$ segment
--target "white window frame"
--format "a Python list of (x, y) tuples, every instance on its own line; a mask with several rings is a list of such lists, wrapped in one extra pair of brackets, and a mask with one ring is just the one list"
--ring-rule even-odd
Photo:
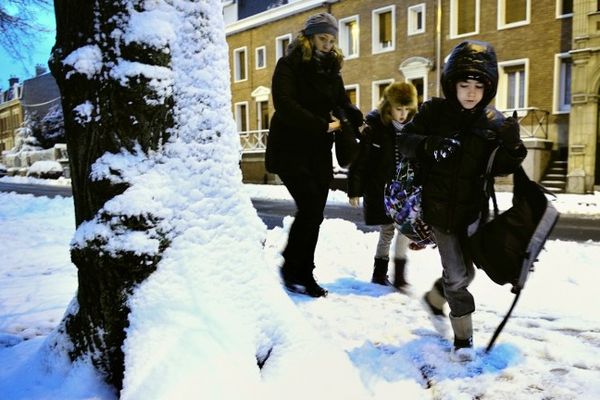
[(511, 111), (515, 108), (507, 108), (507, 92), (508, 86), (507, 77), (505, 71), (506, 67), (518, 66), (523, 65), (525, 78), (524, 87), (524, 94), (523, 99), (524, 101), (523, 108), (528, 108), (529, 82), (529, 59), (527, 58), (500, 62), (498, 63), (499, 75), (498, 89), (495, 102), (497, 109), (504, 111)]
[[(267, 113), (268, 111), (268, 100), (261, 99), (255, 101), (255, 106), (257, 117), (256, 115), (257, 126), (256, 124), (257, 130), (263, 130), (262, 125), (262, 114), (261, 110), (259, 106), (262, 103), (266, 103), (267, 107)], [(269, 121), (269, 125), (270, 123), (272, 121)]]
[(288, 34), (282, 35), (275, 38), (275, 50), (276, 48), (275, 55), (275, 62), (277, 62), (284, 55), (284, 51), (281, 47), (282, 42), (287, 39), (291, 43), (292, 39), (292, 35), (293, 34), (289, 33)]
[[(247, 46), (237, 48), (233, 50), (234, 66), (234, 82), (242, 82), (247, 80), (249, 75), (248, 66), (248, 55)], [(241, 78), (240, 75), (241, 71), (240, 70), (240, 66), (239, 53), (243, 53), (242, 52), (246, 55), (244, 57), (245, 77)]]
[(563, 6), (563, 0), (556, 0), (556, 17), (557, 19), (564, 18), (568, 18), (573, 16), (573, 12), (565, 14), (561, 14), (561, 13)]
[[(420, 34), (425, 33), (426, 29), (426, 4), (424, 3), (419, 4), (408, 7), (407, 14), (407, 34), (408, 36)], [(417, 23), (419, 12), (421, 13), (421, 19), (422, 17), (421, 25), (421, 29), (417, 28), (418, 24)]]
[(355, 104), (359, 109), (360, 107), (360, 85), (358, 84), (347, 84), (349, 85), (345, 85), (345, 90), (347, 90), (354, 89), (356, 92), (356, 104)]
[(523, 20), (511, 23), (505, 23), (506, 14), (505, 16), (506, 2), (509, 0), (498, 0), (497, 25), (498, 30), (508, 29), (526, 25), (530, 24), (531, 20), (531, 0), (526, 0), (526, 13), (525, 20)]
[(465, 37), (474, 35), (479, 34), (480, 24), (480, 0), (476, 0), (475, 13), (475, 31), (461, 34), (457, 34), (458, 26), (458, 16), (456, 12), (457, 7), (456, 4), (458, 0), (451, 0), (450, 5), (450, 38), (452, 39)]
[[(570, 113), (571, 108), (571, 104), (565, 104), (561, 103), (562, 96), (562, 92), (565, 86), (563, 82), (562, 72), (562, 68), (563, 60), (567, 59), (571, 59), (570, 53), (560, 53), (555, 55), (554, 72), (554, 80), (553, 113), (556, 114), (566, 114)], [(573, 74), (572, 63), (571, 65), (571, 85), (572, 83), (572, 72)]]
[(387, 79), (372, 81), (371, 89), (372, 97), (372, 108), (377, 108), (378, 105), (380, 100), (383, 95), (383, 93), (379, 93), (379, 87), (383, 84), (392, 84), (395, 80), (392, 78), (388, 78), (390, 79)]
[[(376, 9), (372, 11), (372, 54), (378, 54), (382, 53), (395, 51), (396, 35), (396, 9), (395, 5), (391, 5)], [(379, 41), (380, 28), (379, 27), (379, 15), (387, 12), (391, 12), (391, 19), (392, 23), (391, 32), (392, 36), (391, 39), (391, 45), (387, 47), (382, 47)]]
[[(344, 59), (346, 60), (358, 58), (360, 54), (360, 19), (359, 15), (354, 15), (349, 17), (343, 18), (339, 20), (339, 38), (338, 40), (339, 46), (342, 51), (344, 55)], [(352, 54), (349, 53), (348, 36), (348, 30), (346, 23), (355, 21), (358, 28), (358, 33), (356, 47), (356, 53)]]
[[(249, 108), (249, 103), (248, 101), (244, 101), (242, 102), (238, 102), (234, 104), (234, 107), (236, 126), (238, 133), (246, 132), (250, 131), (249, 118), (250, 111)], [(246, 109), (246, 116), (245, 120), (247, 129), (247, 131), (242, 131), (241, 120), (240, 116), (241, 110), (241, 106), (244, 105)]]
[[(255, 49), (255, 70), (264, 69), (267, 67), (267, 55), (266, 46), (260, 46)], [(260, 50), (261, 51), (263, 52), (263, 64), (265, 65), (259, 66), (259, 63), (258, 65), (259, 57), (258, 55)]]

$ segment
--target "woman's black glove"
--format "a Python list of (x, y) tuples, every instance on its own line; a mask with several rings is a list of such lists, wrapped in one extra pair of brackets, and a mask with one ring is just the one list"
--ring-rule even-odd
[(437, 162), (450, 158), (456, 153), (460, 147), (460, 143), (458, 140), (450, 138), (433, 135), (427, 137), (424, 141), (423, 149), (423, 153), (427, 156), (433, 158)]
[(514, 113), (513, 116), (506, 118), (498, 129), (497, 136), (500, 141), (504, 147), (512, 150), (517, 148), (521, 144), (519, 122), (518, 122), (516, 113)]

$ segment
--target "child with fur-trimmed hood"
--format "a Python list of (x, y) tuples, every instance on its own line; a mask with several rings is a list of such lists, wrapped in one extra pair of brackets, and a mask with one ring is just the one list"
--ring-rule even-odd
[(398, 148), (404, 156), (416, 159), (420, 166), (420, 182), (422, 186), (422, 208), (424, 221), (431, 225), (443, 266), (443, 275), (424, 296), (424, 303), (433, 320), (438, 323), (445, 323), (444, 304), (448, 303), (450, 310), (449, 318), (454, 334), (454, 354), (460, 360), (473, 358), (473, 332), (471, 315), (475, 309), (474, 298), (467, 289), (474, 277), (474, 267), (468, 248), (468, 231), (473, 228), (483, 207), (487, 208), (487, 200), (483, 190), (487, 162), (493, 150), (498, 148), (492, 170), (494, 176), (506, 175), (514, 172), (525, 158), (527, 151), (520, 138), (518, 122), (513, 118), (506, 118), (489, 104), (496, 95), (498, 79), (498, 69), (495, 51), (489, 43), (476, 41), (466, 41), (457, 45), (452, 51), (444, 68), (441, 78), (445, 99), (434, 98), (424, 103), (411, 122), (406, 125), (397, 139)]
[[(395, 138), (405, 124), (411, 120), (417, 109), (417, 90), (411, 83), (395, 82), (386, 88), (378, 108), (370, 112), (366, 118), (366, 125), (360, 138), (361, 148), (358, 158), (350, 167), (348, 178), (348, 193), (350, 205), (359, 207), (359, 198), (363, 196), (363, 211), (366, 225), (380, 225), (379, 238), (375, 254), (372, 282), (380, 285), (393, 286), (400, 290), (405, 290), (407, 283), (405, 276), (406, 252), (410, 242), (408, 238), (396, 230), (392, 220), (386, 213), (384, 203), (384, 186), (394, 178), (396, 167), (396, 162), (399, 158), (395, 145)], [(394, 274), (393, 285), (388, 279), (387, 275), (391, 244), (394, 237), (396, 237), (394, 245)]]

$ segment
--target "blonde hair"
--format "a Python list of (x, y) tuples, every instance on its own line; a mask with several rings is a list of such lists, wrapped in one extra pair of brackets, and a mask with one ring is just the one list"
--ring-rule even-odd
[[(302, 54), (302, 61), (307, 62), (311, 60), (313, 55), (313, 46), (311, 42), (311, 36), (306, 36), (302, 33), (299, 33), (298, 35), (290, 45), (288, 48), (288, 53), (291, 53), (294, 49), (299, 48)], [(340, 67), (343, 65), (343, 61), (344, 57), (342, 51), (334, 44), (331, 51), (334, 55)]]
[(391, 110), (393, 107), (404, 106), (409, 107), (410, 111), (407, 119), (409, 120), (413, 117), (417, 110), (417, 92), (416, 88), (413, 84), (406, 82), (394, 82), (386, 87), (381, 100), (377, 108), (379, 112), (382, 122), (386, 125), (391, 124), (392, 120)]

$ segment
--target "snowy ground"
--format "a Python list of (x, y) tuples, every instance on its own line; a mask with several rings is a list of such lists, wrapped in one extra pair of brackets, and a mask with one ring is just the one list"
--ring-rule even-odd
[[(449, 342), (435, 334), (418, 299), (440, 273), (439, 257), (433, 248), (409, 253), (408, 279), (411, 284), (411, 294), (404, 295), (369, 283), (376, 233), (362, 233), (351, 223), (341, 220), (325, 220), (316, 254), (316, 278), (331, 292), (327, 298), (315, 299), (294, 295), (289, 296), (311, 326), (333, 347), (342, 349), (358, 372), (369, 398), (376, 399), (562, 399), (600, 399), (600, 314), (597, 297), (597, 283), (600, 272), (600, 242), (579, 243), (562, 241), (548, 242), (510, 320), (491, 353), (485, 356), (482, 351), (513, 299), (509, 287), (497, 287), (482, 273), (478, 273), (472, 288), (478, 306), (474, 316), (475, 344), (481, 356), (471, 363), (457, 364), (449, 361)], [(39, 351), (61, 319), (76, 290), (76, 271), (69, 259), (69, 244), (74, 232), (72, 198), (36, 198), (32, 196), (0, 193), (0, 367), (0, 399), (113, 399), (115, 394), (103, 386), (86, 364), (72, 368), (63, 360)], [(600, 193), (592, 196), (560, 195), (554, 203), (560, 212), (591, 216), (600, 214)], [(266, 261), (274, 276), (281, 261), (280, 255), (292, 218), (286, 217), (283, 227), (267, 231)], [(288, 198), (284, 188), (256, 185), (244, 185), (252, 197)], [(330, 392), (317, 394), (314, 398), (327, 400), (340, 398), (337, 388), (332, 387)], [(333, 192), (330, 202), (346, 202), (345, 193)], [(510, 196), (501, 193), (501, 203), (509, 202)], [(317, 353), (313, 362), (321, 362)]]

